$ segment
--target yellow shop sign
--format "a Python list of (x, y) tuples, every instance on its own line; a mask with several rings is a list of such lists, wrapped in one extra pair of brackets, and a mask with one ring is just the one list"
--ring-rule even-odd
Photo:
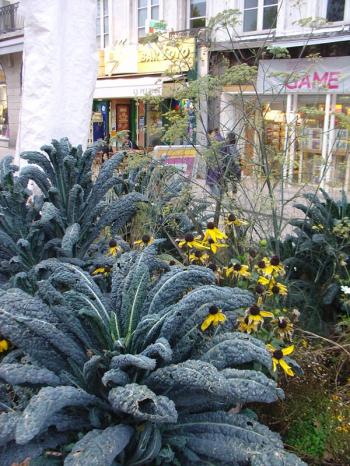
[(173, 73), (187, 71), (193, 68), (195, 63), (195, 38), (188, 38), (183, 40), (154, 42), (146, 44), (140, 44), (138, 48), (138, 73), (159, 72), (164, 72), (170, 69)]

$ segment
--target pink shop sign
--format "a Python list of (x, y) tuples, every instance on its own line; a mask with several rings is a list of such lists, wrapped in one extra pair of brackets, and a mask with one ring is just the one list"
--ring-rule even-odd
[(320, 58), (313, 61), (305, 59), (262, 60), (259, 64), (257, 87), (258, 93), (263, 94), (310, 93), (324, 94), (328, 93), (339, 94), (350, 94), (350, 57), (333, 57), (331, 58)]

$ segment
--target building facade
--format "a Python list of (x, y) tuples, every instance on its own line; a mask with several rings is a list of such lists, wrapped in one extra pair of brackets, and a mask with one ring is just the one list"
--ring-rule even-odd
[[(285, 170), (290, 180), (300, 183), (318, 184), (321, 177), (323, 186), (330, 185), (350, 189), (349, 134), (344, 122), (350, 115), (350, 89), (348, 79), (350, 58), (350, 0), (314, 0), (310, 2), (285, 0), (98, 0), (97, 37), (101, 60), (100, 73), (95, 92), (94, 111), (94, 139), (126, 128), (137, 145), (144, 147), (155, 145), (159, 140), (147, 134), (147, 127), (162, 126), (162, 115), (149, 104), (142, 101), (143, 96), (152, 94), (164, 97), (165, 108), (179, 103), (172, 102), (164, 76), (167, 63), (155, 53), (145, 54), (150, 45), (142, 43), (146, 34), (156, 28), (164, 27), (170, 37), (177, 37), (183, 40), (193, 39), (193, 64), (178, 69), (178, 75), (184, 79), (207, 74), (220, 75), (227, 64), (233, 65), (243, 63), (257, 67), (259, 77), (268, 68), (270, 72), (290, 73), (296, 62), (301, 79), (292, 81), (288, 85), (267, 89), (257, 80), (255, 85), (248, 87), (227, 86), (219, 97), (202, 106), (201, 128), (196, 127), (198, 135), (218, 126), (223, 134), (234, 130), (239, 136), (241, 149), (247, 158), (253, 157), (256, 150), (256, 132), (251, 131), (242, 112), (246, 103), (257, 101), (264, 121), (265, 142), (271, 149), (271, 153), (289, 152)], [(228, 9), (235, 10), (237, 19), (232, 30), (218, 30), (210, 37), (203, 41), (210, 18)], [(329, 168), (325, 177), (325, 166)], [(272, 51), (280, 51), (280, 56)]]
[(0, 148), (10, 149), (10, 153), (15, 150), (18, 130), (22, 80), (22, 61), (23, 39), (23, 20), (20, 14), (19, 2), (1, 0), (0, 3)]

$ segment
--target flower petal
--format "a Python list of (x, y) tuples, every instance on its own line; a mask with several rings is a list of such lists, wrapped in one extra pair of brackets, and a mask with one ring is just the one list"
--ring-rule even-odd
[(210, 314), (211, 315), (208, 315), (206, 319), (205, 319), (201, 325), (201, 329), (203, 332), (212, 324), (214, 316)]
[(290, 345), (290, 346), (283, 349), (282, 350), (283, 355), (285, 356), (289, 355), (294, 352), (295, 347), (293, 346), (295, 345)]
[(294, 376), (294, 373), (291, 367), (287, 364), (285, 360), (281, 359), (278, 361), (280, 365), (286, 374), (290, 376)]
[(263, 317), (274, 317), (274, 314), (272, 312), (266, 311), (260, 311), (260, 315)]

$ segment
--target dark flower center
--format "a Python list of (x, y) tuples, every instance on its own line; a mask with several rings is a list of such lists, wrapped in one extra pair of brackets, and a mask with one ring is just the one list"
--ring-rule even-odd
[(265, 261), (261, 260), (262, 261), (259, 261), (257, 265), (258, 265), (258, 267), (262, 269), (266, 267), (266, 265)]
[(250, 307), (249, 311), (250, 315), (254, 315), (255, 316), (260, 314), (260, 308), (256, 305), (254, 305)]
[(278, 324), (278, 327), (282, 329), (285, 329), (287, 326), (287, 322), (284, 318), (283, 320), (280, 320)]
[(271, 265), (276, 266), (278, 266), (280, 263), (280, 258), (277, 256), (273, 256), (270, 261)]
[(247, 326), (249, 323), (249, 318), (248, 317), (249, 316), (245, 317), (244, 322)]
[(193, 242), (194, 240), (194, 235), (191, 233), (187, 233), (185, 236), (185, 241), (188, 242)]
[(275, 295), (279, 294), (280, 290), (278, 286), (276, 285), (274, 285), (271, 290), (273, 294), (277, 294)]
[(211, 230), (215, 228), (215, 224), (212, 222), (208, 222), (207, 225), (207, 229), (210, 229)]
[(209, 244), (213, 244), (216, 242), (211, 238), (209, 238), (208, 241)]
[(149, 243), (151, 239), (150, 235), (146, 234), (142, 236), (142, 242), (145, 244)]
[(219, 308), (217, 306), (213, 305), (209, 307), (209, 314), (215, 315), (216, 314), (219, 312)]
[(262, 294), (264, 291), (264, 287), (260, 284), (258, 284), (255, 289), (256, 293), (258, 294)]
[(176, 264), (175, 260), (171, 260), (169, 263), (170, 266), (172, 266)]
[(111, 271), (111, 267), (107, 266), (104, 268), (104, 269), (106, 273), (109, 273)]
[(231, 223), (232, 222), (236, 220), (236, 216), (235, 215), (231, 213), (230, 215), (229, 213), (228, 219)]
[(274, 358), (279, 360), (283, 358), (283, 352), (280, 350), (276, 350), (273, 352), (273, 356)]
[(208, 268), (215, 272), (216, 270), (217, 272), (217, 268), (216, 264), (212, 263), (211, 262), (208, 266)]
[(240, 271), (242, 269), (242, 265), (240, 264), (235, 264), (233, 267), (234, 270), (236, 271)]
[(194, 253), (197, 258), (203, 257), (202, 256), (202, 252), (198, 250), (196, 250), (195, 253)]
[(109, 241), (109, 247), (113, 248), (111, 247), (115, 247), (117, 246), (117, 242), (116, 241), (112, 239), (112, 240)]

